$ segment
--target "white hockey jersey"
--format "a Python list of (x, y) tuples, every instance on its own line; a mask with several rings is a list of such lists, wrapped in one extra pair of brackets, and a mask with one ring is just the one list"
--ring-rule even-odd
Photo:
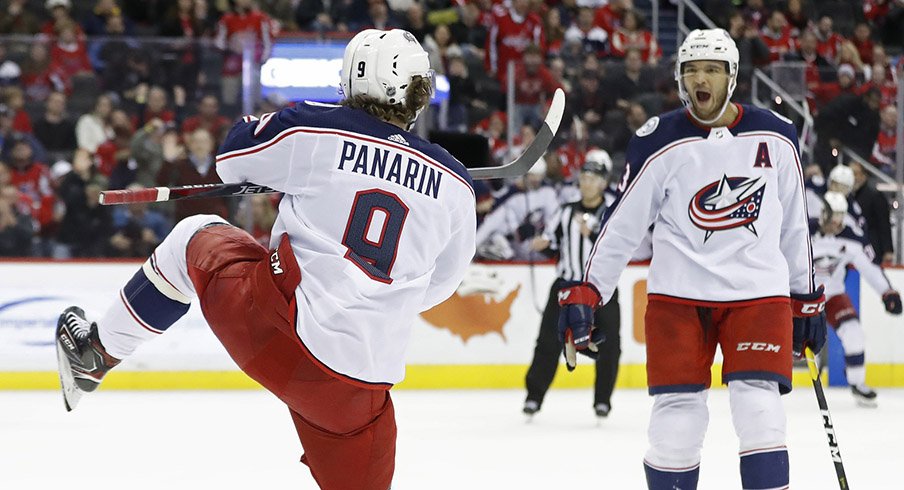
[(593, 283), (608, 302), (622, 271), (652, 226), (652, 257), (648, 277), (648, 293), (663, 299), (690, 304), (715, 306), (763, 301), (787, 301), (789, 292), (806, 293), (814, 291), (811, 253), (804, 186), (795, 126), (771, 112), (748, 106), (739, 106), (739, 116), (730, 127), (704, 128), (694, 123), (685, 110), (677, 110), (651, 119), (635, 133), (626, 151), (627, 167), (619, 188), (621, 194), (609, 211), (585, 273), (585, 279)]
[(445, 300), (456, 290), (475, 251), (476, 212), (473, 185), (465, 167), (445, 150), (395, 126), (374, 119), (363, 112), (338, 106), (308, 102), (253, 120), (248, 117), (231, 129), (217, 158), (217, 172), (224, 182), (247, 182), (264, 185), (285, 193), (272, 231), (271, 246), (287, 232), (303, 277), (296, 291), (298, 337), (311, 354), (327, 368), (345, 378), (383, 389), (404, 378), (404, 356), (415, 315)]
[(501, 258), (518, 260), (543, 259), (540, 254), (532, 253), (529, 245), (532, 237), (540, 234), (545, 230), (554, 229), (555, 225), (554, 221), (559, 209), (559, 203), (556, 190), (546, 184), (538, 188), (513, 194), (487, 215), (476, 232), (476, 244), (480, 247), (490, 241), (495, 235), (499, 235), (509, 242), (511, 249), (511, 256)]
[(825, 235), (818, 231), (815, 223), (810, 223), (813, 229), (812, 242), (816, 283), (824, 285), (826, 298), (830, 298), (845, 293), (845, 278), (848, 266), (852, 266), (857, 269), (863, 279), (880, 295), (893, 288), (880, 267), (872, 262), (873, 254), (871, 245), (849, 227), (845, 227), (839, 235)]

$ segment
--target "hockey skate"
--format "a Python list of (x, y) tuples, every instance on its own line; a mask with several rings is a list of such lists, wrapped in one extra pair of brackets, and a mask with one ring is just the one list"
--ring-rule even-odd
[(532, 400), (526, 400), (523, 407), (522, 411), (528, 418), (530, 421), (536, 413), (540, 410), (540, 405), (538, 401)]
[(121, 361), (107, 354), (99, 339), (96, 323), (88, 322), (82, 309), (73, 305), (62, 312), (59, 318), (55, 336), (59, 371), (65, 407), (67, 411), (73, 410), (84, 393), (93, 391), (97, 388), (105, 374)]
[(877, 393), (871, 388), (864, 384), (859, 384), (857, 385), (851, 385), (851, 392), (858, 406), (869, 408), (877, 408)]
[(595, 413), (598, 418), (604, 418), (608, 417), (611, 408), (608, 404), (604, 403), (599, 403), (594, 406)]

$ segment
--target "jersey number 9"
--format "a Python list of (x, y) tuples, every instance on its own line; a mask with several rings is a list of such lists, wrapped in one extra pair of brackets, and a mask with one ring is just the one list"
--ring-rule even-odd
[(396, 195), (379, 189), (371, 189), (358, 192), (355, 197), (342, 241), (348, 249), (345, 256), (363, 271), (371, 279), (388, 284), (392, 282), (390, 275), (397, 254), (400, 237), (409, 209)]

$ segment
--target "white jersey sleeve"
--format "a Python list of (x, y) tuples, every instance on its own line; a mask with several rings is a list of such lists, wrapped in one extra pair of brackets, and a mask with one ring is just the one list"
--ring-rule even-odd
[(796, 129), (788, 122), (788, 134), (784, 139), (795, 149), (788, 154), (788, 158), (777, 162), (778, 178), (778, 192), (783, 214), (780, 243), (781, 250), (788, 264), (790, 293), (809, 293), (814, 291), (812, 253), (810, 241), (809, 218), (807, 211), (807, 198), (802, 167), (800, 163)]
[(857, 270), (861, 276), (871, 287), (875, 291), (880, 295), (893, 288), (881, 268), (873, 262), (866, 252), (866, 247), (872, 248), (870, 244), (863, 244), (855, 239), (851, 239), (847, 251), (850, 262)]
[(618, 187), (619, 195), (608, 209), (598, 237), (585, 268), (585, 280), (592, 282), (598, 289), (602, 296), (604, 303), (610, 299), (616, 287), (620, 274), (641, 246), (649, 232), (649, 228), (656, 220), (664, 196), (662, 185), (667, 173), (665, 165), (653, 155), (646, 158), (636, 136), (630, 143), (626, 153), (626, 166), (621, 182)]

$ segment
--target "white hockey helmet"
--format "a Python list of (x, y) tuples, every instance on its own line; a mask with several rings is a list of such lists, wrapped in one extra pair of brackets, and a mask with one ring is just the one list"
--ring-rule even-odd
[(829, 187), (833, 188), (847, 196), (853, 189), (855, 182), (853, 170), (849, 167), (844, 165), (837, 165), (829, 172)]
[(402, 29), (394, 29), (386, 31), (374, 29), (366, 29), (354, 36), (345, 49), (341, 77), (341, 93), (347, 98), (359, 95), (366, 95), (374, 98), (383, 103), (396, 104), (404, 104), (406, 89), (414, 76), (419, 76), (432, 79), (433, 73), (430, 67), (427, 53), (412, 34)]
[(823, 197), (823, 208), (819, 219), (819, 223), (821, 227), (825, 226), (830, 220), (835, 222), (840, 225), (843, 221), (848, 211), (848, 202), (846, 196), (839, 192), (831, 191), (827, 191)]
[[(675, 78), (678, 84), (679, 97), (692, 115), (702, 123), (711, 124), (720, 118), (727, 108), (736, 86), (739, 66), (739, 52), (733, 38), (723, 29), (696, 29), (690, 32), (678, 50), (677, 59), (675, 66)], [(706, 60), (723, 61), (727, 64), (729, 76), (726, 98), (721, 109), (715, 118), (707, 121), (701, 120), (693, 113), (690, 97), (682, 81), (682, 65), (688, 61)]]
[(608, 152), (602, 149), (592, 149), (586, 153), (583, 166), (582, 167), (582, 171), (586, 171), (596, 173), (605, 177), (609, 176), (612, 172), (613, 164), (612, 160)]

